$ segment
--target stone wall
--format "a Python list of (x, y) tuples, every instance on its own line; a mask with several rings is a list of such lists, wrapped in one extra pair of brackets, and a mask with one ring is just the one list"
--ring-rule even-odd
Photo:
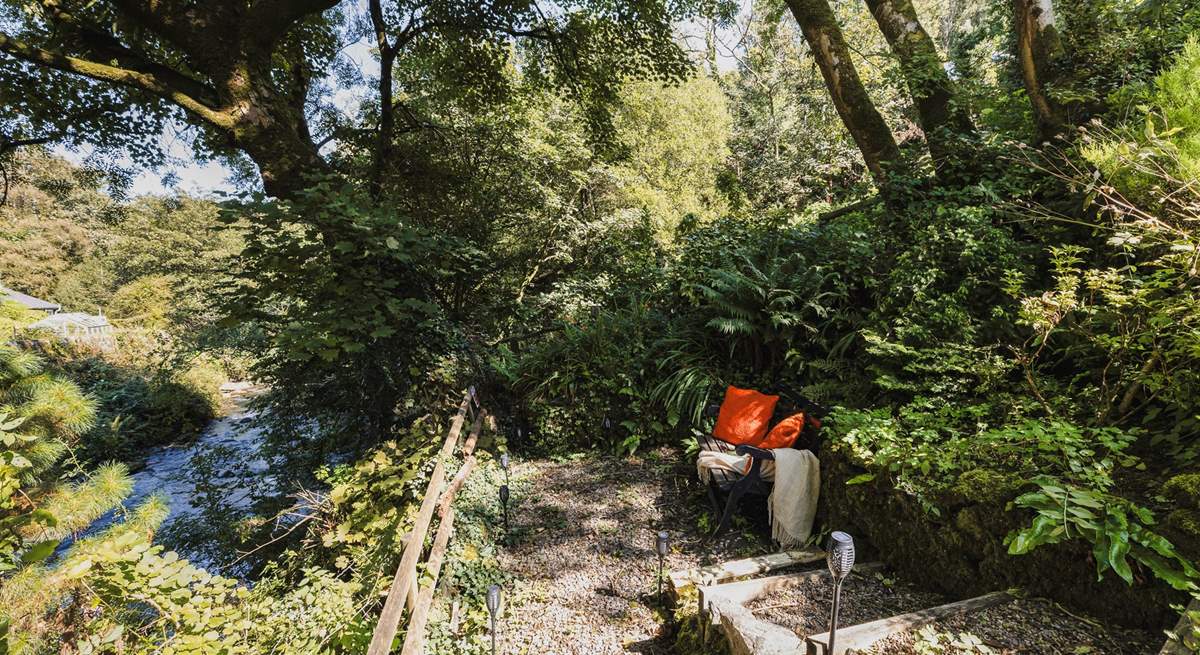
[(848, 479), (863, 472), (836, 453), (821, 453), (822, 498), (820, 503), (822, 524), (836, 530), (844, 530), (861, 539), (859, 560), (881, 559), (911, 579), (958, 598), (1021, 586), (1031, 595), (1048, 597), (1099, 618), (1134, 627), (1157, 629), (1171, 625), (1178, 616), (1169, 605), (1186, 603), (1187, 597), (1152, 578), (1148, 571), (1140, 573), (1131, 587), (1110, 571), (1098, 582), (1089, 546), (1081, 542), (1044, 546), (1022, 556), (1009, 556), (1002, 541), (1011, 530), (1024, 526), (1028, 518), (1021, 510), (1005, 510), (1006, 503), (1016, 496), (1022, 482), (985, 469), (964, 473), (952, 493), (936, 501), (942, 515), (931, 516), (909, 495), (896, 490), (882, 475), (865, 484), (845, 485)]

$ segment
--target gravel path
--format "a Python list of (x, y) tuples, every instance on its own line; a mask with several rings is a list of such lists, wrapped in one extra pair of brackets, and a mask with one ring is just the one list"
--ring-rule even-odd
[[(1066, 612), (1044, 599), (1020, 599), (1010, 603), (936, 623), (932, 626), (934, 631), (950, 635), (962, 642), (973, 641), (962, 637), (964, 633), (971, 635), (997, 655), (1051, 655), (1068, 654), (1091, 655), (1144, 655), (1158, 652), (1164, 641), (1163, 635), (1151, 631), (1124, 629), (1100, 624)], [(914, 655), (919, 652), (914, 644), (921, 637), (911, 632), (890, 637), (873, 646), (867, 655)]]
[[(514, 461), (510, 536), (498, 559), (514, 580), (497, 651), (506, 655), (604, 655), (624, 653), (671, 654), (668, 614), (659, 604), (656, 592), (657, 561), (655, 541), (658, 530), (668, 530), (672, 541), (665, 572), (773, 552), (763, 500), (749, 501), (727, 535), (710, 543), (703, 540), (715, 523), (705, 491), (697, 480), (692, 459), (676, 449), (661, 449), (632, 459), (590, 456), (555, 460)], [(997, 654), (1111, 654), (1156, 652), (1163, 638), (1150, 632), (1108, 629), (1070, 615), (1044, 601), (1030, 599), (987, 610), (973, 618), (945, 621), (937, 629), (957, 633), (972, 631)], [(945, 598), (875, 574), (866, 574), (846, 581), (842, 626), (947, 602)], [(804, 634), (825, 631), (829, 610), (828, 585), (809, 585), (781, 594), (773, 594), (751, 604), (755, 614)], [(908, 655), (915, 652), (915, 635), (906, 634), (876, 645), (870, 655)]]
[(671, 552), (666, 559), (665, 571), (704, 565), (719, 560), (771, 552), (768, 533), (761, 525), (750, 525), (708, 545), (702, 543), (709, 503), (688, 459), (678, 451), (663, 449), (632, 459), (590, 457), (560, 462), (543, 460), (515, 462), (514, 476), (522, 479), (511, 516), (511, 542), (501, 555), (502, 566), (519, 581), (504, 636), (504, 653), (582, 655), (622, 653), (668, 653), (671, 641), (665, 629), (667, 615), (659, 607), (656, 591), (657, 561), (655, 542), (658, 529), (671, 534)]

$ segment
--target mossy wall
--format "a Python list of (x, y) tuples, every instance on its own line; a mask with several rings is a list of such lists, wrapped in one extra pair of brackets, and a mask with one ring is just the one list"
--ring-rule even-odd
[(1154, 629), (1169, 627), (1177, 617), (1169, 605), (1186, 603), (1186, 596), (1157, 581), (1146, 572), (1140, 572), (1132, 587), (1110, 572), (1099, 582), (1089, 546), (1081, 542), (1044, 546), (1026, 555), (1009, 556), (1003, 537), (1030, 520), (1021, 510), (1005, 510), (1021, 483), (986, 469), (965, 473), (951, 494), (937, 500), (941, 516), (930, 515), (909, 495), (895, 489), (884, 475), (864, 484), (846, 485), (846, 481), (863, 472), (836, 453), (821, 453), (822, 496), (820, 505), (823, 526), (852, 533), (861, 545), (859, 561), (883, 560), (907, 576), (939, 591), (961, 597), (1020, 586), (1032, 595), (1050, 598), (1104, 620), (1135, 627)]

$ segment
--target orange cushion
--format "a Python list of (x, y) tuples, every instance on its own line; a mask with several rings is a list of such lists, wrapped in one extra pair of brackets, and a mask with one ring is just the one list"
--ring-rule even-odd
[(773, 427), (763, 440), (757, 446), (764, 449), (791, 448), (800, 435), (805, 425), (805, 415), (802, 411), (783, 419)]
[(766, 435), (773, 412), (779, 396), (768, 395), (752, 390), (740, 389), (730, 385), (726, 392), (713, 433), (716, 438), (734, 445), (748, 444), (755, 445)]

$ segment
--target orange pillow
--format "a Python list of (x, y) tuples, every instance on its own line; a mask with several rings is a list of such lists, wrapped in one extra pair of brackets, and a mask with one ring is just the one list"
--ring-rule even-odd
[(713, 433), (716, 438), (734, 445), (748, 444), (755, 445), (766, 435), (773, 412), (779, 396), (768, 395), (752, 390), (747, 390), (728, 386)]
[(802, 411), (783, 419), (773, 427), (763, 440), (756, 446), (764, 449), (791, 448), (800, 435), (805, 425), (805, 415)]

